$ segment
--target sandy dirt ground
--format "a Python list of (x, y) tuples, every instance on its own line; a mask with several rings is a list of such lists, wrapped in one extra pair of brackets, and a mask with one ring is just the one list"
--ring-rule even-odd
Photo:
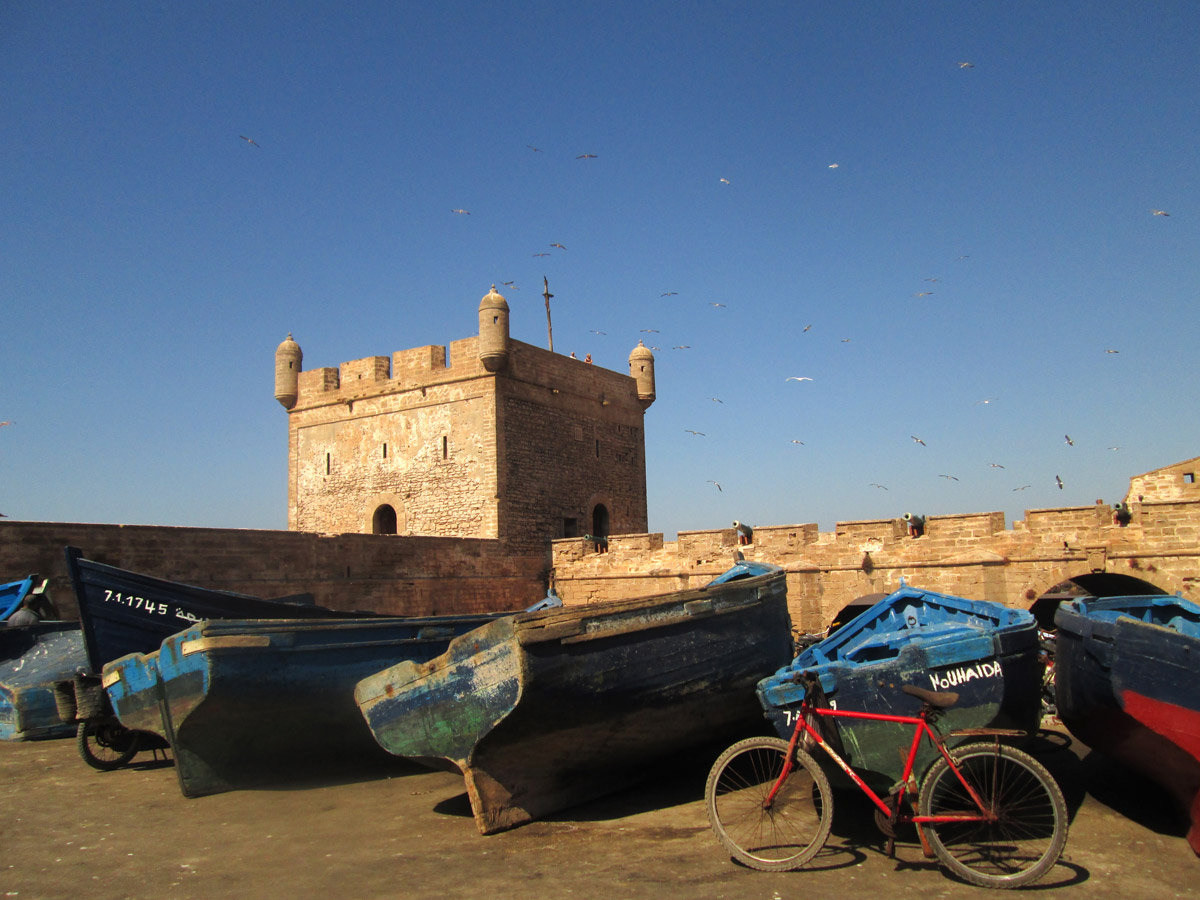
[[(366, 769), (190, 800), (180, 795), (172, 764), (141, 753), (128, 768), (106, 773), (87, 768), (70, 740), (0, 744), (0, 898), (287, 898), (489, 898), (647, 898), (651, 900), (806, 900), (810, 898), (979, 897), (982, 890), (956, 882), (912, 845), (900, 845), (896, 859), (887, 858), (869, 808), (854, 794), (838, 794), (831, 839), (824, 853), (802, 871), (772, 874), (751, 871), (733, 863), (709, 831), (703, 804), (703, 781), (718, 749), (709, 749), (648, 771), (647, 784), (505, 833), (482, 838), (475, 828), (460, 776), (387, 760)], [(1073, 816), (1063, 861), (1030, 890), (1063, 897), (1200, 898), (1200, 862), (1184, 842), (1185, 823), (1156, 788), (1051, 729), (1040, 736), (1035, 753), (1058, 777)]]

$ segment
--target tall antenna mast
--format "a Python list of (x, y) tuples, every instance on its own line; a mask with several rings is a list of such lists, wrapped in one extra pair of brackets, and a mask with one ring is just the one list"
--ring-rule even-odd
[(544, 275), (544, 293), (547, 321), (549, 346), (549, 350), (553, 353), (553, 342), (551, 316), (550, 305), (550, 300), (554, 295), (549, 292), (548, 287), (548, 280)]

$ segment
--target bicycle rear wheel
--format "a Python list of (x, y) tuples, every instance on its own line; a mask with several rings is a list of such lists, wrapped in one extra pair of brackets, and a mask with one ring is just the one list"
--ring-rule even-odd
[(759, 737), (740, 741), (724, 751), (714, 764), (707, 779), (705, 795), (708, 818), (717, 838), (736, 860), (752, 868), (764, 871), (780, 871), (800, 868), (820, 850), (829, 834), (832, 814), (832, 797), (827, 777), (810, 755), (797, 747), (794, 767), (771, 802), (767, 803), (766, 798), (782, 772), (789, 743), (779, 738)]
[[(970, 883), (984, 887), (1013, 888), (1037, 880), (1059, 860), (1067, 837), (1068, 823), (1065, 801), (1056, 782), (1041, 764), (1024, 752), (1006, 746), (983, 743), (961, 747), (953, 752), (961, 774), (983, 801), (988, 820), (924, 825), (935, 854), (947, 869)], [(922, 817), (977, 812), (975, 803), (945, 759), (938, 759), (922, 782), (918, 804)]]

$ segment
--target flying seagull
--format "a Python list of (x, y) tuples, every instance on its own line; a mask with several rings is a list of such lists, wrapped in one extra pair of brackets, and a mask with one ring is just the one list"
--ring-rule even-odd
[(596, 335), (606, 336), (606, 332), (602, 331), (595, 330), (591, 330), (591, 333), (598, 334)]
[(0, 427), (7, 426), (12, 424), (12, 422), (7, 420), (5, 421), (0, 422)]
[(705, 436), (705, 433), (689, 429), (683, 429), (688, 433), (697, 436)]
[(577, 156), (576, 159), (584, 159), (599, 158), (596, 154), (585, 153)]
[(811, 324), (807, 324), (802, 330), (803, 333), (806, 333), (811, 330), (812, 326)]
[(536, 152), (544, 152), (539, 148), (535, 147), (531, 145), (526, 145), (531, 151)]
[(1064, 486), (1063, 482), (1060, 476), (1056, 475), (1055, 481), (1059, 489), (1062, 490)]
[(1019, 491), (1021, 491), (1027, 489), (1031, 486), (1027, 484), (1013, 489), (1014, 492)]
[(465, 209), (458, 208), (456, 209), (452, 209), (452, 213), (463, 215), (470, 215), (469, 211)]
[(852, 342), (850, 341), (853, 340), (848, 338), (846, 339), (841, 339), (841, 342), (846, 343)]
[(806, 443), (804, 442), (799, 440), (793, 439), (792, 438), (791, 443), (800, 445), (804, 445)]
[(671, 349), (681, 350), (690, 349), (690, 345), (676, 345)]
[(839, 167), (839, 163), (836, 163), (828, 165), (828, 168), (833, 169), (835, 169)]
[(720, 178), (719, 181), (727, 185), (732, 184), (729, 180), (724, 178)]
[(722, 303), (715, 302), (709, 301), (709, 305), (715, 308), (724, 308), (726, 305)]
[(916, 436), (910, 435), (911, 439), (915, 442), (923, 446), (927, 446), (925, 442), (920, 438)]
[(994, 463), (989, 463), (989, 467), (998, 468), (1005, 468), (1003, 465)]
[(785, 381), (795, 381), (799, 382), (804, 381), (813, 381), (812, 377), (803, 377), (791, 376), (787, 378), (786, 377)]
[(1151, 211), (1153, 215), (1160, 216), (1165, 216), (1169, 217), (1169, 213), (1163, 210), (1153, 209)]
[(708, 483), (711, 483), (715, 485), (718, 490), (723, 492), (723, 490), (721, 486), (718, 482), (712, 480), (708, 480)]
[(679, 293), (675, 291), (669, 291), (667, 292), (660, 293), (660, 297), (664, 297), (676, 295)]
[(640, 333), (661, 333), (656, 329), (640, 329)]
[(944, 478), (951, 480), (958, 481), (960, 480), (952, 475), (942, 474), (938, 476)]
[(973, 68), (974, 66), (972, 63), (963, 61), (965, 62), (959, 62), (958, 65), (959, 68)]
[(532, 257), (546, 257), (550, 256), (550, 254), (545, 252), (540, 252), (542, 253), (538, 253), (532, 254)]
[(261, 148), (253, 139), (244, 135), (239, 135), (240, 138), (248, 143), (248, 145)]
[(560, 243), (551, 243), (550, 246), (555, 247), (561, 249), (565, 251), (567, 249)]
[(870, 483), (869, 486), (872, 486), (880, 489), (887, 490), (889, 489), (885, 486), (881, 484), (874, 483)]
[(1069, 446), (1073, 446), (1074, 442), (1068, 433), (1067, 435), (1064, 435), (1065, 441)]
[(710, 397), (709, 399), (714, 402), (721, 403), (723, 404), (723, 401), (719, 398), (714, 397)]
[(920, 292), (914, 294), (913, 296), (920, 298), (926, 296), (934, 294), (932, 291), (924, 291)]
[(1117, 354), (1121, 351), (1114, 349), (1107, 349), (1104, 351), (1108, 354)]

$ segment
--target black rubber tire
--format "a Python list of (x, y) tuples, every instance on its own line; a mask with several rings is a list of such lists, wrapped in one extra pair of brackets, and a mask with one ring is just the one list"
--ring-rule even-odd
[[(952, 751), (961, 773), (996, 817), (994, 822), (966, 822), (924, 826), (932, 847), (942, 864), (955, 875), (971, 884), (994, 888), (1013, 888), (1036, 881), (1058, 862), (1065, 845), (1068, 829), (1067, 809), (1061, 790), (1049, 772), (1030, 755), (1014, 748), (988, 743), (973, 743)], [(922, 816), (975, 811), (975, 805), (945, 760), (939, 758), (922, 781), (918, 805)]]
[(828, 837), (832, 819), (833, 801), (828, 778), (812, 757), (798, 748), (795, 752), (795, 766), (769, 807), (764, 806), (764, 800), (781, 773), (789, 744), (780, 738), (756, 737), (738, 742), (725, 750), (713, 765), (706, 782), (705, 801), (710, 824), (718, 839), (734, 859), (751, 868), (763, 871), (785, 871), (801, 867), (818, 853)]
[(126, 728), (113, 716), (81, 720), (77, 730), (77, 747), (81, 756), (89, 766), (102, 771), (111, 771), (128, 764), (138, 752), (140, 733)]

